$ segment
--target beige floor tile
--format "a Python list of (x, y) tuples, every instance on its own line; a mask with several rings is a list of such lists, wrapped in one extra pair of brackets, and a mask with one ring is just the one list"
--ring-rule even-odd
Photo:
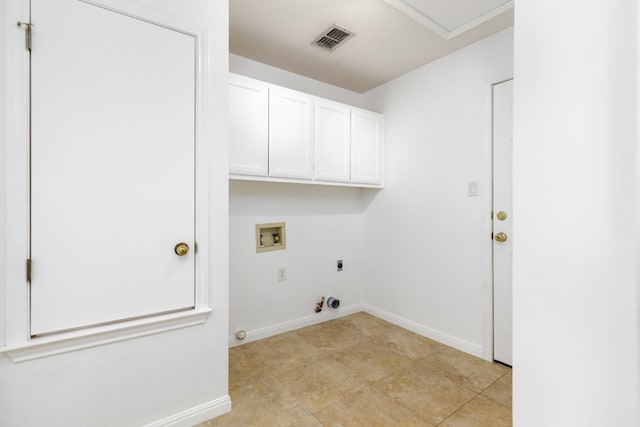
[(354, 328), (348, 324), (338, 323), (331, 321), (324, 326), (316, 325), (299, 330), (298, 334), (305, 342), (314, 346), (317, 350), (317, 356), (320, 357), (347, 349), (367, 340), (363, 335)]
[(278, 375), (279, 381), (307, 408), (313, 412), (317, 411), (337, 401), (345, 398), (349, 395), (368, 386), (367, 382), (356, 377), (343, 367), (332, 360), (323, 359)]
[(399, 370), (412, 364), (412, 360), (395, 351), (389, 349), (369, 342), (365, 342), (328, 357), (333, 360), (338, 364), (345, 367), (351, 374), (370, 382), (375, 382)]
[(510, 371), (497, 381), (486, 389), (482, 394), (483, 395), (489, 398), (510, 408), (512, 407), (512, 372)]
[(248, 427), (246, 426), (281, 426), (285, 427), (302, 425), (303, 420), (308, 420), (311, 415), (309, 411), (301, 405), (299, 401), (274, 377), (266, 377), (253, 384), (240, 388), (231, 394), (233, 408), (231, 412), (214, 419), (212, 424), (216, 427), (229, 426)]
[(250, 344), (241, 345), (229, 348), (229, 356), (230, 367), (231, 369), (234, 365), (238, 367), (244, 364), (258, 363), (257, 359), (254, 352), (252, 351), (252, 347), (255, 343), (248, 343)]
[(447, 419), (440, 425), (443, 427), (512, 427), (512, 414), (510, 409), (486, 397), (480, 395)]
[(301, 338), (298, 334), (291, 333), (287, 333), (251, 343), (252, 347), (251, 352), (255, 355), (255, 359), (263, 364), (269, 373), (273, 375), (299, 367), (313, 360), (318, 354), (317, 348)]
[(364, 312), (360, 312), (347, 316), (343, 317), (334, 321), (337, 324), (341, 324), (358, 332), (366, 337), (370, 337), (385, 334), (391, 331), (401, 329), (394, 325), (381, 319), (375, 317)]
[(229, 351), (229, 378), (233, 412), (201, 424), (197, 427), (240, 426), (244, 427), (263, 426), (304, 427), (333, 426), (427, 426), (436, 425), (474, 427), (511, 425), (511, 371), (504, 366), (484, 361), (430, 340), (365, 313), (358, 313), (233, 348)]
[(383, 335), (371, 338), (371, 341), (382, 347), (388, 348), (400, 353), (414, 361), (418, 361), (431, 355), (443, 347), (443, 345), (402, 328), (398, 327), (393, 327)]
[(455, 349), (443, 346), (442, 348), (432, 355), (418, 362), (421, 365), (442, 373), (458, 384), (468, 387), (477, 392), (481, 392), (506, 373), (508, 372), (509, 368), (497, 363), (488, 362)]
[(254, 383), (265, 375), (265, 365), (261, 362), (258, 359), (248, 346), (252, 344), (250, 344), (234, 347), (229, 350), (229, 388), (231, 392), (237, 389)]
[(477, 394), (471, 390), (455, 383), (445, 376), (426, 368), (414, 364), (379, 381), (375, 386), (395, 400), (409, 408), (426, 420), (435, 425), (441, 422), (457, 410), (474, 398)]
[(369, 387), (359, 391), (344, 399), (340, 400), (328, 407), (313, 414), (325, 427), (349, 426), (354, 427), (381, 427), (400, 426), (404, 427), (431, 426), (428, 422), (422, 419), (409, 409), (398, 403), (375, 387)]
[[(323, 426), (313, 415), (309, 415), (309, 416), (304, 418), (295, 424), (295, 427), (323, 427)], [(292, 424), (291, 427), (294, 427), (294, 424)]]

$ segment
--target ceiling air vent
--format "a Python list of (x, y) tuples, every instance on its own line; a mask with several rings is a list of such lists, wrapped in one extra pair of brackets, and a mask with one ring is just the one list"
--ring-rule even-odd
[(312, 43), (326, 50), (331, 51), (335, 50), (339, 46), (353, 36), (355, 34), (344, 28), (334, 25), (325, 31), (318, 36)]

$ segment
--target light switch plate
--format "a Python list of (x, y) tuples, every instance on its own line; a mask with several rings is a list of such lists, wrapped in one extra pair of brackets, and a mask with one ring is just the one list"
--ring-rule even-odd
[(468, 197), (477, 197), (479, 194), (479, 183), (476, 179), (472, 181), (468, 181)]

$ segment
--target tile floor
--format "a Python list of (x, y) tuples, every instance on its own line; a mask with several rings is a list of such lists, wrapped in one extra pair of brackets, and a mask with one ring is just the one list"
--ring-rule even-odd
[(492, 427), (511, 426), (511, 370), (503, 365), (487, 362), (420, 336), (365, 313), (358, 313), (230, 349), (230, 392), (233, 404), (232, 412), (200, 424), (197, 427), (236, 426), (240, 427), (309, 426), (395, 426)]

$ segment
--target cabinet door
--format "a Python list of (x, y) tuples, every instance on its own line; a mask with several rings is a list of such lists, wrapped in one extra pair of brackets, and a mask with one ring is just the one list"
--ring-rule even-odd
[(353, 109), (351, 115), (351, 182), (355, 183), (370, 184), (382, 184), (382, 155), (383, 133), (383, 115), (367, 111)]
[(236, 75), (230, 75), (229, 86), (229, 173), (234, 174), (261, 176), (268, 176), (268, 86), (263, 82)]
[(269, 95), (269, 176), (284, 178), (313, 179), (313, 152), (314, 122), (314, 102), (312, 97), (301, 93), (280, 88), (270, 88)]
[(350, 160), (351, 155), (350, 146), (351, 111), (349, 107), (344, 105), (318, 99), (316, 103), (315, 118), (315, 143), (316, 163), (315, 176), (317, 180), (341, 182), (348, 182), (350, 178), (350, 171), (351, 167)]
[(31, 280), (31, 335), (37, 335), (194, 308), (195, 250), (179, 257), (173, 250), (178, 241), (194, 247), (196, 84), (196, 41), (193, 36), (148, 22), (144, 17), (137, 17), (74, 0), (31, 0), (32, 20), (38, 24), (38, 49), (33, 50), (31, 58), (32, 139), (31, 144), (30, 232), (33, 269)]

